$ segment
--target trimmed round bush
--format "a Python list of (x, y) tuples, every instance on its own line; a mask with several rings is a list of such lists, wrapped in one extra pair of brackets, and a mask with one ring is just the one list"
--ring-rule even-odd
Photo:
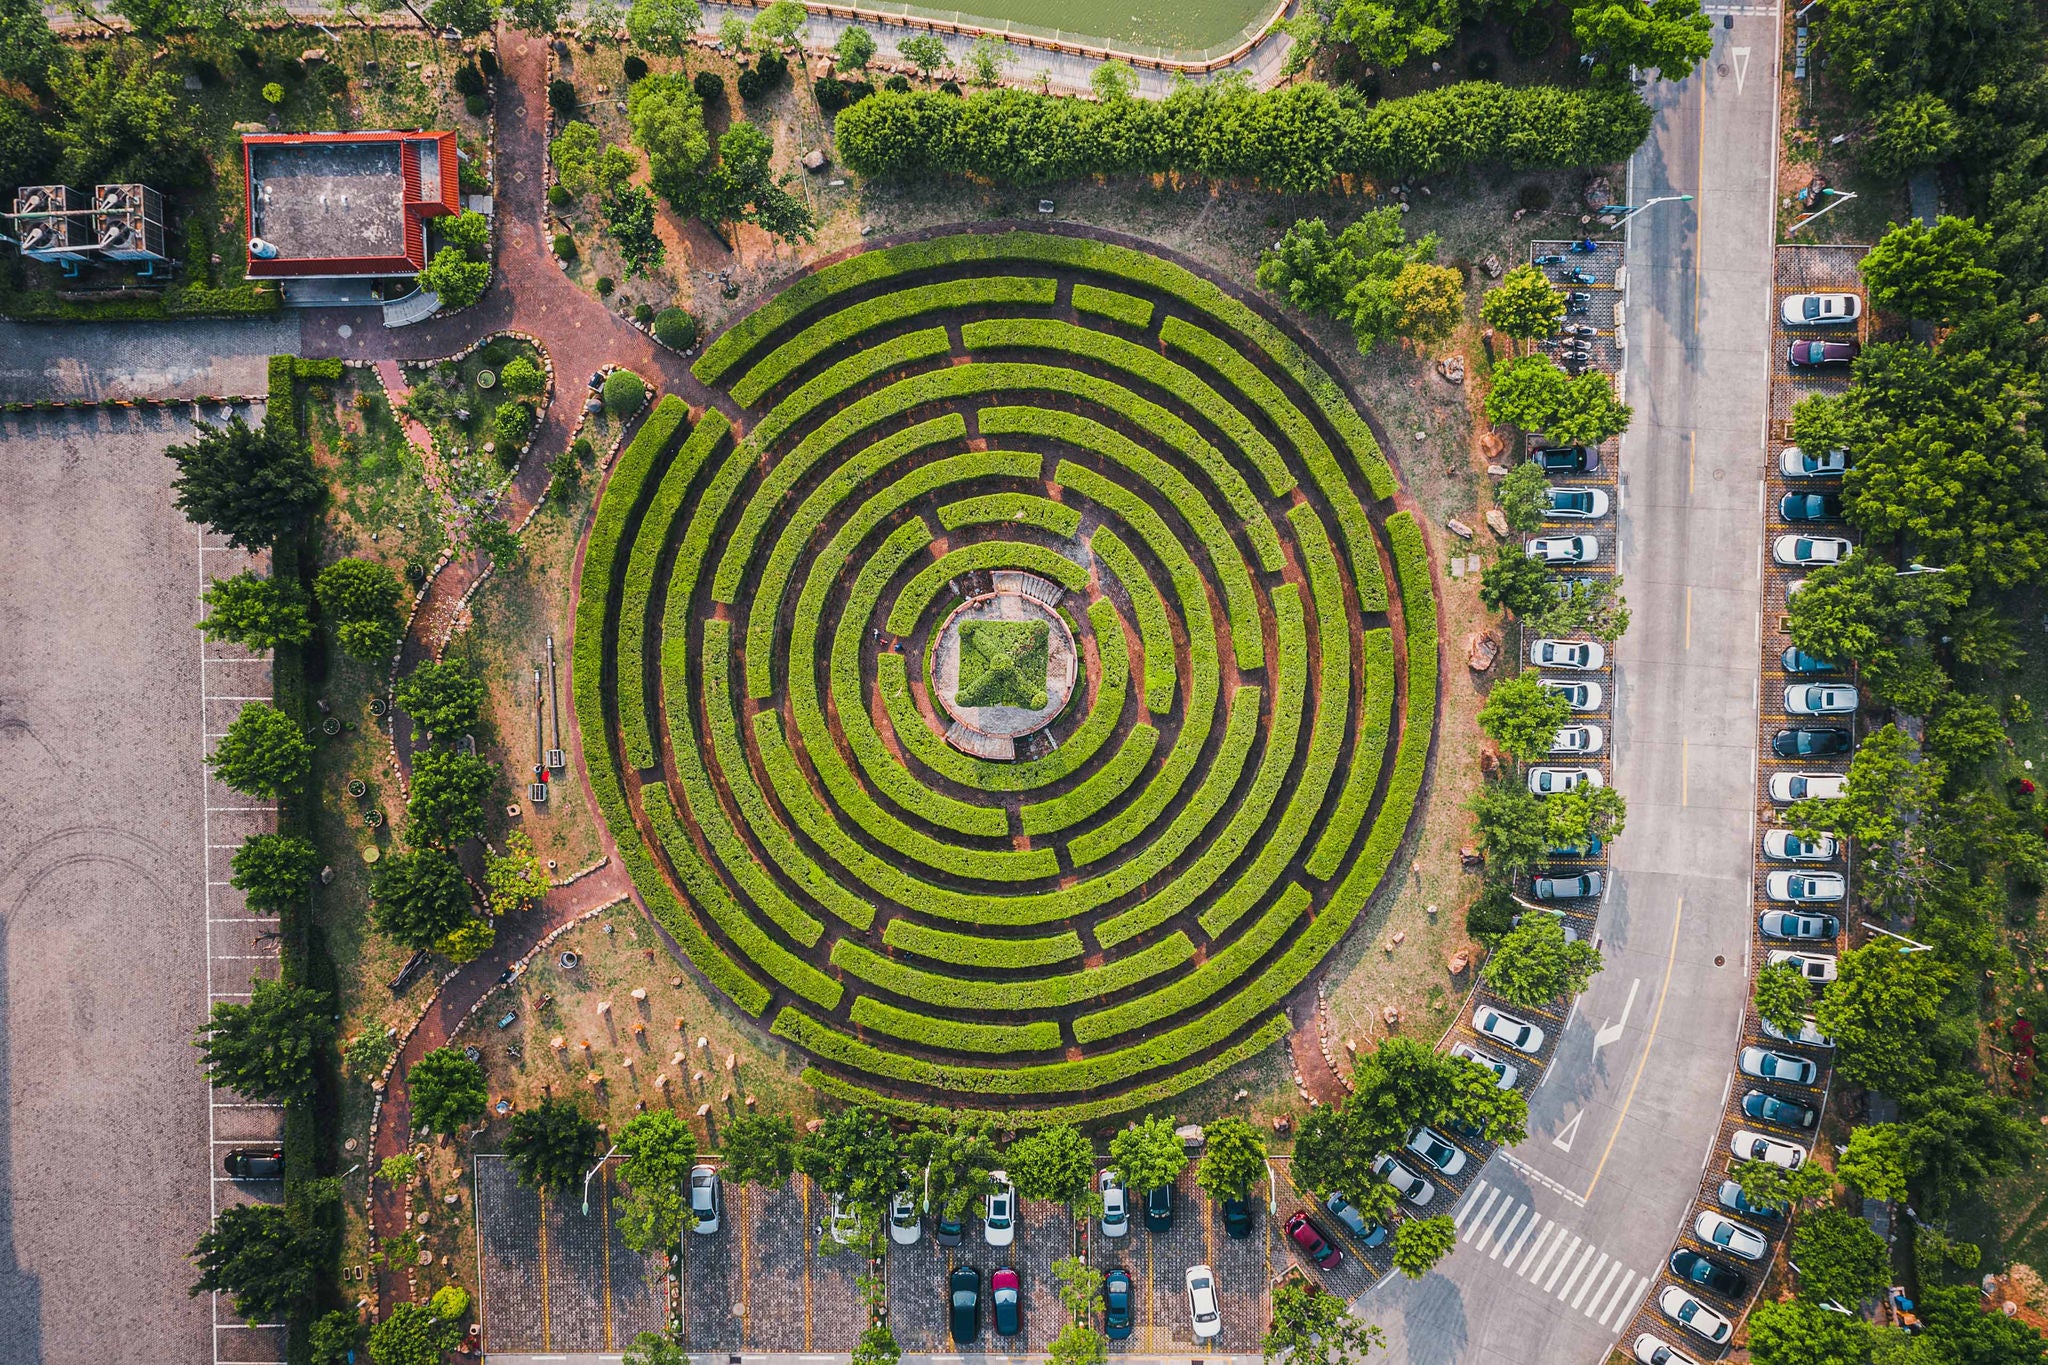
[(559, 233), (554, 236), (552, 243), (553, 253), (560, 259), (565, 261), (574, 260), (579, 253), (573, 236), (567, 233)]
[(647, 391), (645, 382), (631, 370), (617, 369), (607, 376), (602, 387), (602, 400), (607, 410), (615, 416), (625, 416), (635, 411), (644, 403)]
[(563, 185), (558, 182), (549, 186), (546, 197), (550, 206), (558, 209), (570, 207), (575, 201), (574, 197)]
[(548, 101), (551, 108), (564, 116), (574, 115), (579, 103), (577, 93), (573, 83), (565, 79), (557, 78), (549, 81), (548, 92)]
[(702, 101), (708, 104), (724, 98), (725, 94), (724, 80), (716, 73), (708, 70), (701, 70), (692, 77), (692, 86), (694, 91)]
[(653, 322), (654, 336), (663, 344), (677, 350), (686, 350), (695, 343), (698, 333), (697, 323), (693, 315), (679, 307), (670, 307), (659, 312)]
[(535, 423), (535, 411), (524, 403), (508, 402), (497, 408), (493, 424), (494, 436), (501, 456), (505, 456), (508, 450), (514, 456), (530, 434)]
[(645, 60), (636, 54), (626, 56), (623, 63), (623, 74), (628, 82), (636, 82), (646, 76), (649, 69)]

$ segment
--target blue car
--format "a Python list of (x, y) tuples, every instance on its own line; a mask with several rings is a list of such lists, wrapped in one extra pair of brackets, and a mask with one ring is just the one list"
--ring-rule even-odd
[(1781, 655), (1781, 665), (1786, 672), (1797, 674), (1825, 673), (1839, 671), (1838, 666), (1828, 661), (1821, 659), (1795, 647), (1787, 647)]
[(1105, 1335), (1112, 1340), (1128, 1339), (1133, 1331), (1133, 1308), (1132, 1281), (1130, 1275), (1120, 1267), (1109, 1271), (1104, 1275), (1103, 1288), (1105, 1307)]

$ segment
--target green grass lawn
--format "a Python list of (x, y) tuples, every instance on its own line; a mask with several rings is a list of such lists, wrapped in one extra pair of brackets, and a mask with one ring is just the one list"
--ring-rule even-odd
[(1276, 7), (1272, 0), (1120, 0), (1107, 5), (1086, 0), (974, 0), (970, 6), (956, 10), (935, 4), (909, 4), (901, 7), (911, 13), (979, 23), (999, 29), (1006, 25), (1025, 31), (1100, 39), (1135, 50), (1164, 49), (1196, 54), (1205, 49), (1228, 49), (1271, 16)]

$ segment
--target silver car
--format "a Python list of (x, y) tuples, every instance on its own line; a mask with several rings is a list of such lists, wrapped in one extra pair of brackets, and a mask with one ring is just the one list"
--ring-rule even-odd
[(1475, 1010), (1473, 1021), (1475, 1031), (1522, 1053), (1534, 1055), (1540, 1052), (1546, 1036), (1542, 1028), (1487, 1006), (1481, 1006)]
[(1843, 292), (1803, 292), (1786, 296), (1781, 303), (1781, 322), (1788, 328), (1843, 326), (1855, 322), (1862, 314), (1862, 300), (1857, 294)]
[(1545, 516), (1557, 519), (1596, 519), (1606, 516), (1609, 506), (1609, 496), (1605, 490), (1597, 488), (1566, 486), (1548, 488), (1546, 495)]
[(1756, 1079), (1779, 1081), (1801, 1085), (1812, 1085), (1818, 1073), (1817, 1064), (1805, 1058), (1760, 1047), (1752, 1046), (1741, 1050), (1738, 1065), (1743, 1074)]
[(1427, 1180), (1390, 1155), (1382, 1155), (1372, 1164), (1373, 1173), (1388, 1181), (1402, 1198), (1418, 1208), (1427, 1206), (1434, 1199), (1435, 1187)]
[(1840, 873), (1778, 871), (1767, 874), (1766, 895), (1770, 901), (1794, 904), (1829, 903), (1843, 900), (1846, 893), (1846, 881)]
[(1549, 751), (1552, 755), (1592, 755), (1600, 753), (1604, 747), (1604, 732), (1601, 726), (1589, 725), (1569, 726), (1559, 729), (1554, 736)]
[(1533, 538), (1526, 543), (1525, 549), (1528, 556), (1549, 565), (1566, 565), (1590, 563), (1600, 558), (1598, 538), (1587, 535)]
[(1860, 698), (1856, 688), (1848, 684), (1831, 683), (1827, 684), (1795, 684), (1787, 686), (1784, 693), (1784, 704), (1787, 712), (1794, 715), (1827, 715), (1852, 714), (1858, 709)]
[(716, 1168), (707, 1164), (699, 1164), (692, 1167), (688, 1176), (688, 1197), (690, 1210), (695, 1219), (694, 1232), (706, 1235), (718, 1233), (721, 1229), (722, 1217), (722, 1189)]
[(1795, 445), (1786, 447), (1781, 453), (1780, 462), (1781, 474), (1788, 479), (1837, 477), (1845, 473), (1849, 463), (1849, 452), (1845, 449), (1835, 449), (1822, 453), (1808, 452)]
[(1535, 899), (1545, 901), (1591, 899), (1599, 897), (1603, 888), (1603, 877), (1599, 871), (1589, 871), (1569, 876), (1547, 876), (1534, 878), (1533, 885)]
[(1129, 1209), (1127, 1195), (1120, 1176), (1113, 1169), (1104, 1169), (1098, 1176), (1098, 1186), (1104, 1205), (1100, 1222), (1103, 1235), (1109, 1238), (1121, 1238), (1129, 1232)]
[(1773, 558), (1778, 565), (1792, 567), (1823, 566), (1841, 563), (1853, 553), (1853, 544), (1845, 538), (1789, 534), (1776, 538), (1773, 547)]
[(1603, 704), (1604, 696), (1602, 685), (1594, 681), (1569, 681), (1544, 678), (1541, 683), (1543, 690), (1563, 696), (1573, 712), (1591, 712), (1600, 710)]
[(1565, 640), (1545, 637), (1531, 641), (1529, 649), (1529, 663), (1535, 667), (1586, 671), (1599, 670), (1605, 664), (1605, 648), (1598, 642)]
[(1785, 804), (1807, 799), (1826, 800), (1840, 799), (1845, 795), (1847, 779), (1845, 775), (1824, 773), (1776, 773), (1768, 781), (1768, 793), (1774, 802)]
[(1823, 985), (1836, 979), (1838, 974), (1837, 960), (1834, 955), (1800, 951), (1776, 950), (1769, 953), (1768, 959), (1769, 965), (1792, 965), (1810, 984)]
[(1529, 769), (1527, 781), (1529, 791), (1538, 797), (1573, 792), (1581, 787), (1598, 788), (1605, 786), (1604, 776), (1596, 769), (1588, 767), (1561, 767), (1540, 766)]
[(1807, 862), (1831, 862), (1839, 855), (1838, 841), (1832, 835), (1820, 835), (1810, 838), (1804, 837), (1787, 830), (1771, 830), (1766, 833), (1763, 840), (1763, 850), (1766, 857), (1780, 861)]
[(1704, 1243), (1724, 1250), (1750, 1261), (1760, 1261), (1768, 1252), (1768, 1240), (1765, 1235), (1714, 1210), (1705, 1210), (1698, 1214), (1694, 1223), (1694, 1234)]

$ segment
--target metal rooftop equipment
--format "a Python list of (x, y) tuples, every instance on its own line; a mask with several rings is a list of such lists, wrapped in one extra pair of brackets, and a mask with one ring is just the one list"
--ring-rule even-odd
[(163, 220), (162, 197), (157, 191), (143, 184), (99, 184), (94, 191), (94, 233), (100, 254), (108, 260), (147, 262), (145, 273), (152, 273), (157, 263), (169, 263)]
[(76, 275), (79, 263), (89, 261), (98, 247), (91, 220), (93, 210), (83, 195), (62, 184), (18, 187), (10, 217), (21, 254), (31, 259), (61, 265), (67, 275)]

